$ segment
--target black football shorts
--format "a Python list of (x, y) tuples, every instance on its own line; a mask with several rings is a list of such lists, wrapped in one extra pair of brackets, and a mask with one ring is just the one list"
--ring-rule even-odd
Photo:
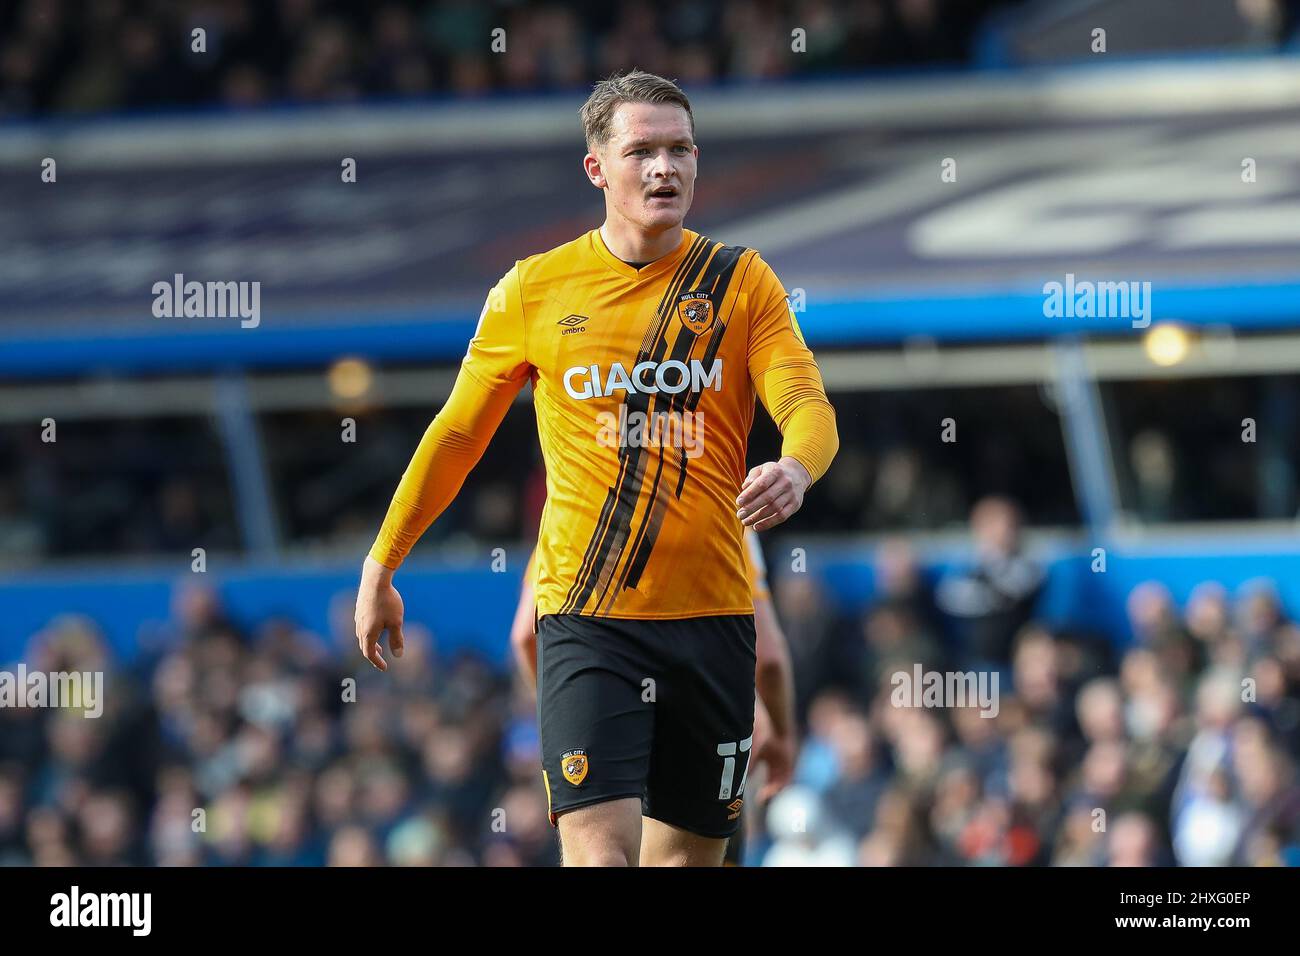
[(551, 613), (538, 622), (538, 717), (543, 768), (552, 826), (562, 812), (622, 797), (640, 797), (644, 815), (705, 837), (730, 838), (738, 829), (754, 725), (755, 675), (755, 628), (753, 615), (727, 615), (668, 620), (627, 620)]

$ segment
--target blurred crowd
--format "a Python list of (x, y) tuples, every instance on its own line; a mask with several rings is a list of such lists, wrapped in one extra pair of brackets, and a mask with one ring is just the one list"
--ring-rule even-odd
[(142, 637), (142, 652), (128, 665), (111, 659), (92, 621), (62, 616), (33, 638), (23, 660), (32, 671), (106, 671), (104, 716), (92, 720), (73, 710), (0, 708), (0, 864), (135, 865), (545, 865), (559, 861), (539, 781), (534, 719), (511, 690), (511, 681), (474, 656), (440, 658), (430, 632), (412, 622), (401, 667), (383, 676), (360, 661), (352, 634), (352, 596), (342, 594), (335, 603), (331, 638), (309, 633), (283, 620), (266, 620), (252, 634), (231, 623), (212, 590), (188, 583), (177, 590), (169, 624)]
[[(584, 0), (536, 3), (469, 0), (399, 0), (370, 4), (307, 0), (180, 0), (84, 0), (22, 0), (0, 7), (0, 115), (217, 104), (244, 106), (273, 102), (333, 102), (372, 97), (568, 89), (634, 66), (691, 84), (790, 77), (912, 64), (965, 62), (977, 24), (990, 10), (1022, 0), (679, 0), (669, 2)], [(792, 29), (806, 30), (806, 51), (792, 53)], [(193, 51), (192, 30), (205, 29), (205, 53)], [(495, 53), (491, 45), (495, 28), (504, 29), (505, 52)]]
[[(1162, 584), (1144, 583), (1128, 597), (1134, 641), (1120, 648), (1092, 635), (1053, 633), (1034, 617), (1045, 572), (1021, 541), (1019, 509), (1007, 499), (982, 500), (972, 512), (973, 558), (931, 581), (904, 540), (885, 544), (877, 552), (875, 597), (860, 613), (839, 619), (813, 574), (778, 574), (772, 591), (792, 649), (802, 746), (795, 783), (766, 805), (746, 809), (749, 865), (1300, 865), (1300, 630), (1288, 619), (1268, 581), (1230, 592), (1208, 581), (1180, 609)], [(33, 637), (23, 658), (30, 670), (106, 672), (105, 714), (94, 720), (72, 710), (0, 708), (0, 864), (323, 865), (553, 865), (559, 860), (540, 781), (534, 704), (518, 683), (473, 654), (440, 655), (436, 633), (409, 621), (402, 665), (382, 676), (360, 662), (352, 632), (352, 595), (336, 595), (326, 636), (271, 618), (249, 631), (230, 621), (214, 590), (188, 583), (177, 588), (168, 622), (140, 635), (140, 653), (127, 663), (113, 659), (91, 620), (63, 615)], [(981, 716), (981, 706), (907, 707), (891, 699), (895, 672), (975, 670), (998, 676), (996, 716)]]
[[(1018, 510), (1009, 500), (985, 499), (973, 511), (974, 561), (929, 583), (903, 540), (879, 549), (876, 600), (851, 621), (834, 620), (813, 576), (791, 574), (776, 579), (774, 594), (792, 646), (805, 739), (795, 784), (771, 802), (750, 853), (766, 865), (1300, 865), (1300, 629), (1285, 614), (1271, 581), (1254, 581), (1232, 594), (1214, 581), (1199, 585), (1181, 610), (1163, 583), (1142, 583), (1127, 598), (1133, 642), (1120, 648), (1091, 634), (1055, 633), (1033, 616), (1044, 573), (1021, 543)], [(911, 673), (918, 662), (925, 671), (998, 674), (997, 716), (983, 716), (979, 705), (937, 708), (896, 706), (894, 674)]]

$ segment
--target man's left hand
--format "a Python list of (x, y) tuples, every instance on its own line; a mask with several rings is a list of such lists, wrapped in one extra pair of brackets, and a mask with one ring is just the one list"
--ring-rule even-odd
[(807, 489), (812, 483), (811, 476), (805, 467), (794, 458), (787, 456), (775, 462), (768, 462), (752, 468), (744, 480), (737, 502), (737, 514), (743, 525), (760, 532), (781, 524), (800, 509)]

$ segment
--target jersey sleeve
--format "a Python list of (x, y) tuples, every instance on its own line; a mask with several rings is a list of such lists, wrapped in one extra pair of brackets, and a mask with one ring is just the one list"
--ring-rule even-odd
[(518, 263), (491, 290), (448, 400), (426, 430), (400, 481), (369, 556), (389, 568), (397, 569), (420, 537), (457, 494), (530, 375), (531, 366), (527, 360), (524, 309)]
[(755, 254), (750, 295), (753, 303), (748, 352), (748, 371), (756, 393), (783, 436), (782, 455), (792, 457), (804, 465), (815, 482), (825, 473), (838, 450), (839, 443), (834, 410), (827, 398), (822, 378), (812, 353), (806, 344), (785, 290), (773, 271), (760, 255)]
[(462, 364), (462, 372), (468, 372), (488, 389), (513, 388), (512, 398), (528, 379), (531, 367), (527, 360), (526, 329), (521, 278), (517, 262), (490, 291)]

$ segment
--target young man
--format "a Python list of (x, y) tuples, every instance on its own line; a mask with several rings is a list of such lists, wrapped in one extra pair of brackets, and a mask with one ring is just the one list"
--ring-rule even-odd
[[(759, 798), (761, 807), (791, 782), (798, 750), (794, 709), (794, 684), (789, 646), (773, 606), (767, 580), (766, 565), (756, 531), (746, 528), (744, 535), (745, 569), (753, 600), (756, 637), (756, 686), (755, 717), (750, 759), (764, 768), (766, 776)], [(524, 687), (535, 696), (537, 687), (537, 616), (533, 580), (536, 568), (536, 553), (534, 549), (524, 572), (520, 596), (511, 630), (510, 640), (518, 675)], [(725, 863), (739, 866), (743, 856), (743, 828), (727, 842)]]
[[(779, 281), (756, 251), (715, 242), (682, 226), (693, 196), (698, 152), (690, 103), (675, 83), (635, 70), (599, 83), (581, 111), (588, 150), (583, 162), (588, 180), (605, 194), (603, 226), (548, 252), (517, 262), (490, 293), (451, 395), (427, 431), (404, 474), (362, 573), (356, 616), (358, 645), (376, 668), (387, 669), (378, 641), (386, 628), (394, 656), (402, 654), (402, 603), (391, 578), (413, 544), (453, 498), (523, 385), (531, 381), (547, 478), (535, 580), (538, 623), (538, 708), (544, 777), (567, 865), (718, 865), (738, 822), (754, 722), (756, 625), (742, 554), (743, 527), (766, 531), (798, 511), (808, 487), (825, 473), (838, 447), (834, 413)], [(746, 447), (757, 396), (783, 435), (782, 457), (745, 471)]]

